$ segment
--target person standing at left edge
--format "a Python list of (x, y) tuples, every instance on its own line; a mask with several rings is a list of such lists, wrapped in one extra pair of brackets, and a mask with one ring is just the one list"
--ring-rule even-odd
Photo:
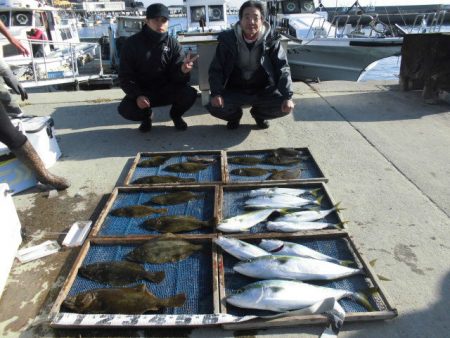
[(146, 14), (146, 23), (140, 32), (128, 38), (121, 50), (119, 76), (120, 86), (126, 95), (119, 105), (118, 111), (124, 118), (134, 121), (142, 121), (138, 129), (142, 132), (150, 131), (152, 124), (152, 107), (171, 105), (170, 116), (177, 130), (186, 130), (188, 126), (181, 116), (195, 103), (197, 91), (188, 85), (193, 64), (199, 56), (193, 57), (189, 54), (185, 56), (180, 45), (176, 39), (168, 35), (169, 11), (165, 5), (157, 3), (147, 7)]

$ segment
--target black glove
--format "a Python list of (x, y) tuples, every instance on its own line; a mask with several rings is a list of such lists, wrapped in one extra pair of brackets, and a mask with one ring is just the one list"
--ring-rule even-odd
[(28, 95), (24, 88), (22, 86), (12, 72), (8, 76), (3, 77), (6, 84), (9, 87), (13, 90), (13, 92), (21, 96), (22, 101), (28, 99)]

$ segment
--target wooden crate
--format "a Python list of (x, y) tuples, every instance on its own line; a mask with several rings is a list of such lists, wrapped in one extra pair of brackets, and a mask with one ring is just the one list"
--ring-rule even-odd
[[(77, 275), (80, 266), (100, 261), (118, 260), (134, 247), (144, 243), (145, 239), (129, 239), (125, 238), (117, 239), (106, 239), (94, 238), (87, 241), (82, 248), (51, 310), (50, 315), (53, 320), (51, 324), (54, 327), (150, 327), (177, 326), (189, 326), (201, 317), (205, 325), (212, 324), (211, 319), (219, 312), (219, 301), (217, 267), (217, 249), (211, 238), (190, 238), (185, 240), (205, 246), (202, 250), (179, 262), (160, 264), (145, 264), (146, 270), (159, 271), (165, 271), (167, 277), (159, 284), (145, 282), (149, 290), (157, 296), (163, 298), (185, 292), (187, 297), (186, 303), (183, 307), (167, 309), (163, 313), (135, 315), (117, 314), (83, 314), (67, 312), (62, 308), (62, 304), (66, 297), (81, 292), (101, 287), (108, 287), (108, 285), (90, 281)], [(196, 314), (192, 312), (196, 308), (205, 310)], [(198, 280), (202, 276), (209, 280)]]
[[(397, 316), (397, 311), (391, 304), (385, 290), (381, 286), (377, 276), (358, 251), (350, 236), (345, 231), (327, 230), (314, 233), (302, 234), (273, 234), (269, 233), (263, 234), (229, 235), (225, 237), (233, 237), (256, 245), (261, 239), (279, 239), (285, 241), (296, 242), (313, 246), (313, 243), (322, 243), (323, 247), (332, 246), (345, 244), (346, 248), (337, 258), (346, 259), (350, 254), (357, 267), (364, 269), (365, 276), (355, 276), (325, 283), (330, 287), (334, 285), (344, 285), (351, 288), (363, 282), (368, 287), (374, 287), (378, 288), (378, 293), (372, 297), (371, 302), (378, 310), (369, 312), (346, 312), (345, 322), (350, 322), (380, 320), (390, 319)], [(221, 312), (238, 316), (249, 315), (259, 315), (276, 314), (266, 310), (264, 314), (260, 311), (240, 309), (226, 303), (227, 290), (232, 285), (233, 289), (242, 287), (255, 280), (230, 271), (233, 261), (239, 261), (219, 248), (218, 255), (219, 280)], [(292, 326), (306, 324), (327, 323), (329, 319), (324, 315), (295, 315), (297, 316), (281, 317), (270, 319), (259, 318), (244, 322), (224, 324), (223, 328), (232, 330), (249, 329), (258, 329), (272, 327)], [(307, 282), (314, 284), (324, 284), (324, 282)], [(339, 303), (344, 307), (342, 299)]]
[[(143, 229), (140, 225), (144, 220), (165, 215), (190, 215), (195, 216), (203, 220), (211, 222), (211, 226), (190, 232), (185, 232), (177, 234), (177, 236), (186, 237), (192, 236), (197, 237), (208, 236), (216, 231), (215, 225), (217, 222), (217, 208), (219, 191), (218, 186), (204, 185), (191, 185), (173, 186), (143, 187), (145, 186), (131, 187), (118, 187), (114, 189), (94, 226), (89, 237), (118, 237), (137, 238), (162, 235), (156, 230), (151, 231)], [(143, 205), (153, 196), (165, 193), (175, 193), (180, 191), (190, 191), (204, 196), (199, 199), (190, 201), (182, 204), (170, 205), (148, 205), (157, 208), (166, 208), (168, 213), (160, 214), (154, 214), (149, 216), (137, 218), (115, 217), (110, 215), (111, 210), (120, 207), (132, 205)]]
[[(138, 178), (145, 176), (155, 175), (164, 176), (173, 176), (181, 178), (189, 178), (195, 180), (192, 182), (151, 184), (150, 185), (161, 186), (186, 184), (190, 185), (195, 184), (214, 184), (223, 183), (225, 178), (224, 169), (224, 151), (174, 151), (172, 152), (154, 152), (150, 153), (146, 152), (141, 152), (137, 154), (127, 175), (124, 182), (125, 186), (131, 185), (136, 186), (148, 185), (150, 184), (134, 184), (133, 181)], [(206, 169), (193, 174), (187, 173), (174, 173), (165, 171), (164, 169), (167, 165), (176, 163), (187, 162), (187, 157), (196, 156), (208, 158), (212, 157), (216, 159), (216, 162), (212, 164)], [(144, 168), (137, 167), (138, 163), (148, 157), (156, 156), (159, 155), (166, 155), (172, 157), (158, 167)]]
[(292, 169), (298, 166), (294, 164), (289, 166), (281, 165), (261, 164), (251, 165), (231, 164), (228, 160), (233, 157), (241, 156), (248, 157), (255, 157), (262, 158), (275, 150), (275, 149), (250, 150), (242, 151), (227, 151), (225, 161), (225, 182), (229, 184), (243, 184), (267, 182), (327, 182), (328, 180), (325, 176), (308, 148), (292, 148), (299, 152), (305, 158), (299, 165), (301, 167), (301, 173), (296, 179), (268, 180), (270, 173), (261, 176), (253, 177), (249, 177), (234, 175), (230, 173), (233, 169), (254, 167), (269, 170), (283, 170)]

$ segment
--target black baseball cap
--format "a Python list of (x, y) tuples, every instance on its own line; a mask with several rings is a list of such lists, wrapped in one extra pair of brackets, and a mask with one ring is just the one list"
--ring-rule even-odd
[(168, 8), (164, 5), (159, 3), (155, 3), (147, 7), (146, 14), (146, 18), (151, 19), (159, 17), (163, 17), (167, 19), (169, 19), (169, 12)]

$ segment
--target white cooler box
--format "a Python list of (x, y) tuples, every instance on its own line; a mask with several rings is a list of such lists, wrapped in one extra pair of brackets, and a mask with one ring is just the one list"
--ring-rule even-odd
[(10, 188), (8, 184), (0, 183), (0, 203), (1, 227), (2, 233), (0, 237), (0, 296), (1, 296), (13, 263), (18, 248), (22, 241), (21, 234), (21, 226), (11, 195), (7, 192)]
[[(18, 119), (12, 119), (14, 125), (19, 126), (19, 129), (26, 134), (27, 138), (39, 154), (47, 169), (55, 164), (57, 160), (62, 155), (55, 136), (54, 125), (53, 119), (49, 116), (43, 117), (25, 117)], [(15, 157), (3, 143), (0, 143), (0, 183), (8, 183), (11, 190), (17, 193), (36, 185), (37, 181), (33, 173), (28, 168), (15, 158)]]

